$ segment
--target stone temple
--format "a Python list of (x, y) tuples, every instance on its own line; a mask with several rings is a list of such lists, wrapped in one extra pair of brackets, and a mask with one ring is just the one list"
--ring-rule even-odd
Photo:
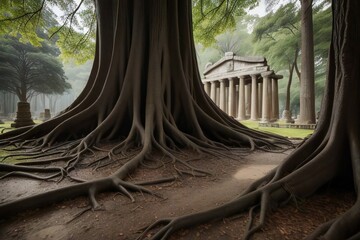
[(276, 75), (267, 63), (265, 57), (247, 57), (237, 56), (231, 52), (227, 52), (220, 60), (213, 64), (211, 63), (206, 64), (204, 74), (202, 81), (206, 92), (214, 102), (218, 106), (229, 115), (239, 120), (249, 119), (264, 122), (269, 122), (276, 121), (279, 117), (278, 81), (284, 77), (281, 75)]

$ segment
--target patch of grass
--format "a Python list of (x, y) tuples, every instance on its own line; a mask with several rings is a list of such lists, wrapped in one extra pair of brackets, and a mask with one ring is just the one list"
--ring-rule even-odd
[(10, 164), (14, 164), (20, 161), (16, 158), (18, 157), (11, 157), (7, 158), (4, 160), (3, 161), (3, 157), (8, 156), (10, 153), (11, 155), (11, 152), (5, 151), (2, 149), (0, 149), (0, 162)]
[[(0, 134), (3, 133), (10, 131), (16, 128), (12, 128), (11, 125), (14, 122), (12, 121), (7, 121), (3, 124), (0, 124)], [(38, 120), (34, 120), (34, 121), (36, 125), (41, 123), (44, 121)]]
[(11, 123), (14, 123), (11, 121), (8, 121), (4, 122), (4, 124), (0, 124), (0, 134), (6, 132), (13, 130), (15, 128), (11, 128)]
[(259, 127), (259, 125), (257, 121), (245, 120), (246, 121), (241, 121), (242, 124), (248, 127), (259, 131), (271, 133), (280, 135), (285, 137), (292, 138), (304, 138), (313, 133), (314, 130), (304, 129), (281, 128), (265, 127)]

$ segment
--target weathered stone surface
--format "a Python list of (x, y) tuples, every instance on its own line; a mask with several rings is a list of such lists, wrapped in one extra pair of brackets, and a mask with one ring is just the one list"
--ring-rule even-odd
[[(262, 122), (271, 122), (276, 121), (279, 117), (278, 85), (277, 81), (283, 77), (274, 73), (267, 64), (265, 57), (245, 57), (237, 56), (232, 52), (227, 52), (220, 60), (213, 64), (208, 63), (205, 68), (203, 82), (205, 91), (215, 103), (225, 112), (231, 116), (235, 117), (239, 120), (251, 119), (257, 121), (260, 117)], [(237, 88), (238, 92), (236, 93)]]
[(204, 81), (216, 79), (222, 76), (224, 78), (237, 77), (241, 74), (242, 75), (259, 74), (265, 71), (269, 71), (269, 66), (268, 66), (265, 58), (256, 56), (252, 57), (247, 57), (237, 56), (231, 52), (227, 52), (224, 57), (215, 63), (214, 64), (208, 63), (205, 68), (204, 74), (205, 78), (202, 80)]
[(46, 121), (50, 119), (51, 117), (50, 109), (45, 109), (44, 114), (44, 121)]
[(17, 106), (18, 108), (16, 115), (16, 120), (15, 118), (14, 123), (11, 124), (11, 127), (17, 128), (27, 126), (33, 125), (35, 124), (31, 118), (30, 105), (28, 102), (18, 102)]
[(282, 119), (285, 120), (286, 123), (292, 123), (296, 122), (291, 118), (291, 112), (287, 110), (284, 110), (282, 114)]

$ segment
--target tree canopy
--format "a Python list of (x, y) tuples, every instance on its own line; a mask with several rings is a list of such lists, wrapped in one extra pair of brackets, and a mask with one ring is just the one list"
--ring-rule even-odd
[(44, 93), (49, 94), (51, 93), (60, 94), (71, 87), (66, 81), (62, 64), (57, 57), (58, 53), (55, 47), (43, 41), (40, 47), (36, 47), (28, 43), (24, 43), (20, 42), (20, 37), (5, 36), (0, 39), (0, 89), (17, 95), (20, 101), (26, 102), (36, 93)]
[(48, 38), (56, 38), (56, 42), (61, 51), (63, 59), (73, 58), (82, 63), (94, 56), (96, 24), (96, 18), (93, 0), (70, 1), (64, 0), (57, 1), (53, 0), (36, 0), (22, 1), (0, 0), (0, 35), (6, 34), (16, 37), (18, 33), (21, 33), (20, 41), (29, 42), (35, 46), (39, 46), (44, 39), (36, 34), (36, 29), (41, 29)]
[[(300, 81), (300, 70), (301, 65), (299, 59), (301, 54), (300, 43), (300, 14), (298, 6), (294, 3), (290, 2), (280, 7), (274, 12), (268, 14), (258, 20), (254, 29), (253, 34), (256, 41), (256, 53), (265, 56), (273, 68), (279, 71), (284, 71), (286, 76), (293, 76), (293, 70)], [(325, 77), (324, 73), (327, 65), (328, 49), (330, 44), (331, 28), (331, 10), (329, 6), (326, 2), (319, 2), (314, 8), (314, 41), (315, 65), (316, 101), (317, 109), (319, 109), (323, 93)], [(300, 84), (296, 81), (291, 91), (291, 109), (299, 111)], [(286, 88), (285, 84), (280, 84), (280, 93), (285, 91), (281, 87)], [(294, 62), (294, 68), (290, 67)]]

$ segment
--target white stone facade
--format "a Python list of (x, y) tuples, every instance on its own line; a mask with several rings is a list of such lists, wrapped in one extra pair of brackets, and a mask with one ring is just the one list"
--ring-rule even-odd
[(271, 70), (264, 57), (239, 57), (230, 52), (214, 64), (207, 64), (202, 81), (206, 92), (210, 97), (223, 111), (239, 120), (251, 119), (252, 120), (260, 120), (264, 122), (276, 121), (279, 117), (278, 82), (284, 76), (277, 75)]

